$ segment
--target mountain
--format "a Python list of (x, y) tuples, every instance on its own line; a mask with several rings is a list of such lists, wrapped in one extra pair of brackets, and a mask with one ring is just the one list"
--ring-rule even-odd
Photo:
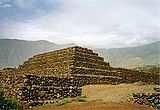
[[(159, 64), (160, 62), (160, 53), (159, 55), (160, 49), (160, 41), (149, 44), (135, 47), (118, 48), (106, 49), (94, 49), (94, 51), (98, 53), (100, 56), (104, 57), (107, 62), (109, 61), (111, 64), (111, 66), (117, 67), (132, 68), (141, 66), (146, 65), (155, 64)], [(52, 42), (44, 41), (46, 40), (33, 41), (29, 41), (13, 39), (0, 39), (0, 68), (9, 67), (15, 67), (21, 64), (30, 57), (37, 54), (53, 50), (71, 46), (73, 46), (76, 44), (73, 44), (59, 45)]]
[(76, 45), (74, 44), (58, 45), (51, 42), (45, 41), (46, 40), (33, 41), (29, 41), (13, 39), (0, 39), (0, 68), (9, 67), (14, 67), (18, 65), (23, 63), (28, 58), (34, 55), (45, 52), (52, 50), (58, 49), (71, 46)]
[(159, 64), (160, 62), (160, 41), (156, 42), (153, 42), (153, 43), (140, 46), (132, 47), (120, 48), (104, 49), (95, 49), (95, 51), (105, 58), (105, 60), (110, 62), (112, 66), (117, 67), (132, 68), (136, 67), (140, 67), (144, 65), (148, 65)]

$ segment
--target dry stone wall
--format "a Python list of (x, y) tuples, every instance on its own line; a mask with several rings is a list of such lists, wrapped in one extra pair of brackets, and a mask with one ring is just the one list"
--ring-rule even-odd
[(60, 99), (68, 97), (75, 97), (81, 95), (81, 89), (78, 85), (77, 87), (77, 80), (73, 80), (75, 79), (73, 78), (68, 77), (64, 78), (52, 76), (40, 75), (26, 75), (26, 78), (25, 76), (23, 86), (20, 90), (20, 95), (21, 101), (26, 102), (30, 105), (28, 106), (35, 106), (46, 103), (51, 103), (56, 99)]

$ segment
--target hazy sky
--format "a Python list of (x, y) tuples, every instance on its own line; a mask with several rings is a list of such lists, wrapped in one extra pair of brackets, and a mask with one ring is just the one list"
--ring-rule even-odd
[(61, 44), (66, 43), (74, 43), (85, 46), (100, 47), (104, 48), (132, 46), (144, 44), (160, 40), (160, 0), (0, 0), (0, 39), (5, 38), (32, 40), (48, 40), (57, 43)]

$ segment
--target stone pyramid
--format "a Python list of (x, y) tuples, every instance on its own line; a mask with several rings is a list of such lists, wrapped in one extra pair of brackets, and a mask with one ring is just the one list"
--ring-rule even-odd
[(84, 48), (76, 46), (74, 47), (72, 47), (54, 51), (33, 56), (32, 58), (29, 58), (29, 60), (24, 62), (24, 64), (19, 66), (19, 67), (16, 71), (17, 74), (27, 74), (46, 75), (53, 75), (62, 77), (64, 76), (68, 76), (76, 74), (83, 75), (81, 74), (88, 75), (105, 75), (106, 73), (104, 70), (114, 69), (108, 64), (110, 63), (106, 62), (105, 62), (103, 58), (98, 56), (98, 54), (93, 52), (91, 49)]
[(144, 73), (131, 70), (122, 68), (114, 68), (110, 66), (109, 62), (105, 62), (103, 58), (103, 57), (98, 56), (98, 54), (87, 48), (83, 48), (78, 46), (73, 46), (75, 47), (71, 47), (53, 51), (36, 55), (31, 58), (29, 58), (29, 60), (24, 62), (24, 64), (19, 66), (18, 68), (13, 71), (14, 74), (19, 75), (38, 75), (59, 77), (68, 78), (68, 77), (73, 78), (71, 77), (77, 78), (78, 81), (79, 79), (80, 86), (82, 86), (88, 84), (100, 84), (98, 83), (105, 84), (109, 84), (128, 83), (132, 83), (140, 81), (145, 82), (151, 82), (158, 83), (159, 81), (156, 75), (150, 74), (144, 74)]
[(33, 106), (41, 105), (45, 103), (49, 103), (56, 99), (68, 97), (75, 97), (81, 95), (81, 87), (85, 85), (94, 84), (110, 84), (129, 83), (133, 83), (139, 81), (146, 82), (150, 82), (158, 84), (159, 82), (159, 75), (149, 74), (121, 68), (114, 68), (110, 66), (108, 62), (105, 62), (103, 58), (99, 56), (90, 49), (74, 46), (76, 47), (71, 47), (59, 50), (49, 52), (37, 55), (34, 56), (27, 61), (25, 61), (23, 65), (21, 65), (17, 68), (8, 73), (1, 76), (1, 85), (4, 89), (5, 93), (9, 96), (13, 96), (17, 99), (21, 101), (26, 107)]

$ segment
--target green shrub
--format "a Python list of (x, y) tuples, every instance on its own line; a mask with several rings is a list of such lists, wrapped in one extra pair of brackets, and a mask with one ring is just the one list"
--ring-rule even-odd
[(70, 102), (71, 101), (67, 98), (63, 98), (65, 99), (58, 100), (55, 104), (58, 106), (64, 105)]
[(15, 99), (14, 98), (8, 99), (4, 97), (4, 93), (1, 89), (0, 92), (0, 109), (8, 110), (15, 109), (21, 109), (22, 108), (20, 103)]
[(86, 96), (76, 96), (78, 97), (74, 98), (74, 101), (79, 102), (85, 102), (86, 100)]

